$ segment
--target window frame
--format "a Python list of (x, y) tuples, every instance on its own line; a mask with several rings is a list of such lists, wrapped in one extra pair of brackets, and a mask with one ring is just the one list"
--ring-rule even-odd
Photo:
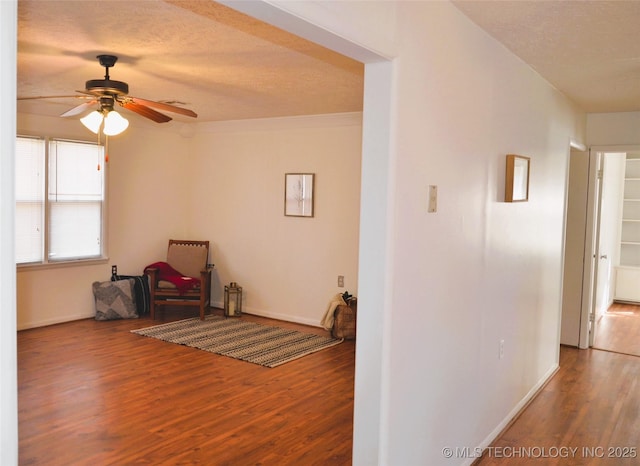
[[(41, 139), (44, 143), (44, 180), (43, 185), (44, 207), (42, 223), (43, 227), (43, 255), (41, 261), (18, 263), (16, 257), (16, 266), (18, 271), (22, 270), (67, 267), (108, 263), (109, 258), (107, 251), (108, 240), (107, 236), (108, 212), (108, 173), (106, 159), (107, 146), (105, 143), (85, 140), (27, 134), (18, 134), (15, 138)], [(49, 188), (50, 152), (52, 141), (100, 146), (104, 149), (100, 160), (96, 161), (102, 171), (102, 202), (100, 216), (100, 230), (101, 238), (99, 255), (88, 257), (67, 258), (58, 260), (49, 259), (50, 247), (50, 232), (51, 206)]]

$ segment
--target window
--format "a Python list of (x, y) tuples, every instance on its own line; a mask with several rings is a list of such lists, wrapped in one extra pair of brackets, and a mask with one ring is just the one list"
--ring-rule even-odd
[(44, 244), (43, 227), (44, 215), (45, 141), (42, 139), (18, 137), (16, 144), (16, 190), (15, 236), (16, 246), (16, 259), (17, 263), (41, 262), (43, 258), (43, 248)]
[(103, 254), (103, 220), (105, 208), (104, 185), (104, 170), (100, 169), (104, 154), (103, 146), (97, 144), (53, 139), (48, 141), (36, 138), (18, 137), (16, 147), (16, 260), (17, 264), (34, 263), (48, 263), (102, 258)]

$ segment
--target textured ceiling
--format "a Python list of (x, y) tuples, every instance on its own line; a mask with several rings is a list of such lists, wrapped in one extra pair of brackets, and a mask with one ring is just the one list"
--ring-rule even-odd
[[(104, 0), (92, 1), (20, 0), (18, 32), (18, 96), (69, 95), (84, 88), (85, 80), (103, 78), (104, 72), (94, 56), (104, 53), (119, 55), (119, 61), (110, 72), (112, 79), (128, 82), (130, 95), (146, 99), (171, 102), (193, 110), (199, 114), (198, 122), (358, 111), (362, 110), (363, 64), (352, 60), (218, 4), (204, 0), (172, 1), (151, 0), (137, 1)], [(452, 2), (467, 16), (508, 48), (587, 112), (640, 111), (640, 1), (478, 1)], [(18, 101), (19, 112), (59, 115), (79, 103), (72, 98)], [(189, 121), (188, 117), (170, 114), (177, 121)]]
[[(18, 97), (72, 95), (77, 90), (84, 90), (86, 80), (104, 78), (104, 70), (95, 57), (99, 54), (116, 54), (120, 59), (110, 71), (110, 79), (128, 82), (130, 95), (150, 100), (164, 101), (188, 108), (199, 114), (198, 121), (212, 121), (362, 111), (364, 65), (214, 2), (200, 0), (192, 1), (42, 1), (20, 0), (18, 4)], [(18, 111), (58, 115), (80, 103), (73, 98), (18, 101)], [(177, 120), (188, 121), (189, 117), (167, 114)]]
[(640, 1), (634, 0), (620, 1), (479, 1), (453, 1), (464, 14), (531, 66), (543, 77), (588, 113), (640, 111)]

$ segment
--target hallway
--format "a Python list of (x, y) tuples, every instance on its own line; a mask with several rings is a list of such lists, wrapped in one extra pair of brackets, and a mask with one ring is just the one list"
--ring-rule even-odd
[(640, 357), (640, 306), (628, 304), (614, 303), (600, 320), (596, 329), (596, 333), (594, 341), (594, 348), (609, 351), (632, 355)]
[(533, 400), (475, 464), (480, 465), (637, 465), (640, 461), (640, 346), (638, 340), (640, 325), (640, 306), (614, 304), (600, 322), (596, 337), (596, 349), (581, 350), (563, 345), (560, 349), (560, 368)]
[(477, 465), (638, 465), (640, 441), (640, 359), (634, 356), (598, 350), (561, 347), (560, 369), (538, 395), (507, 430), (494, 442)]

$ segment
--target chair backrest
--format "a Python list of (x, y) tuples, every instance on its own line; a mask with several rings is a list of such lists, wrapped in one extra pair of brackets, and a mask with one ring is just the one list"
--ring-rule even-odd
[(169, 241), (167, 256), (167, 263), (176, 270), (186, 276), (197, 278), (200, 276), (200, 271), (206, 268), (208, 263), (209, 241), (172, 240)]

